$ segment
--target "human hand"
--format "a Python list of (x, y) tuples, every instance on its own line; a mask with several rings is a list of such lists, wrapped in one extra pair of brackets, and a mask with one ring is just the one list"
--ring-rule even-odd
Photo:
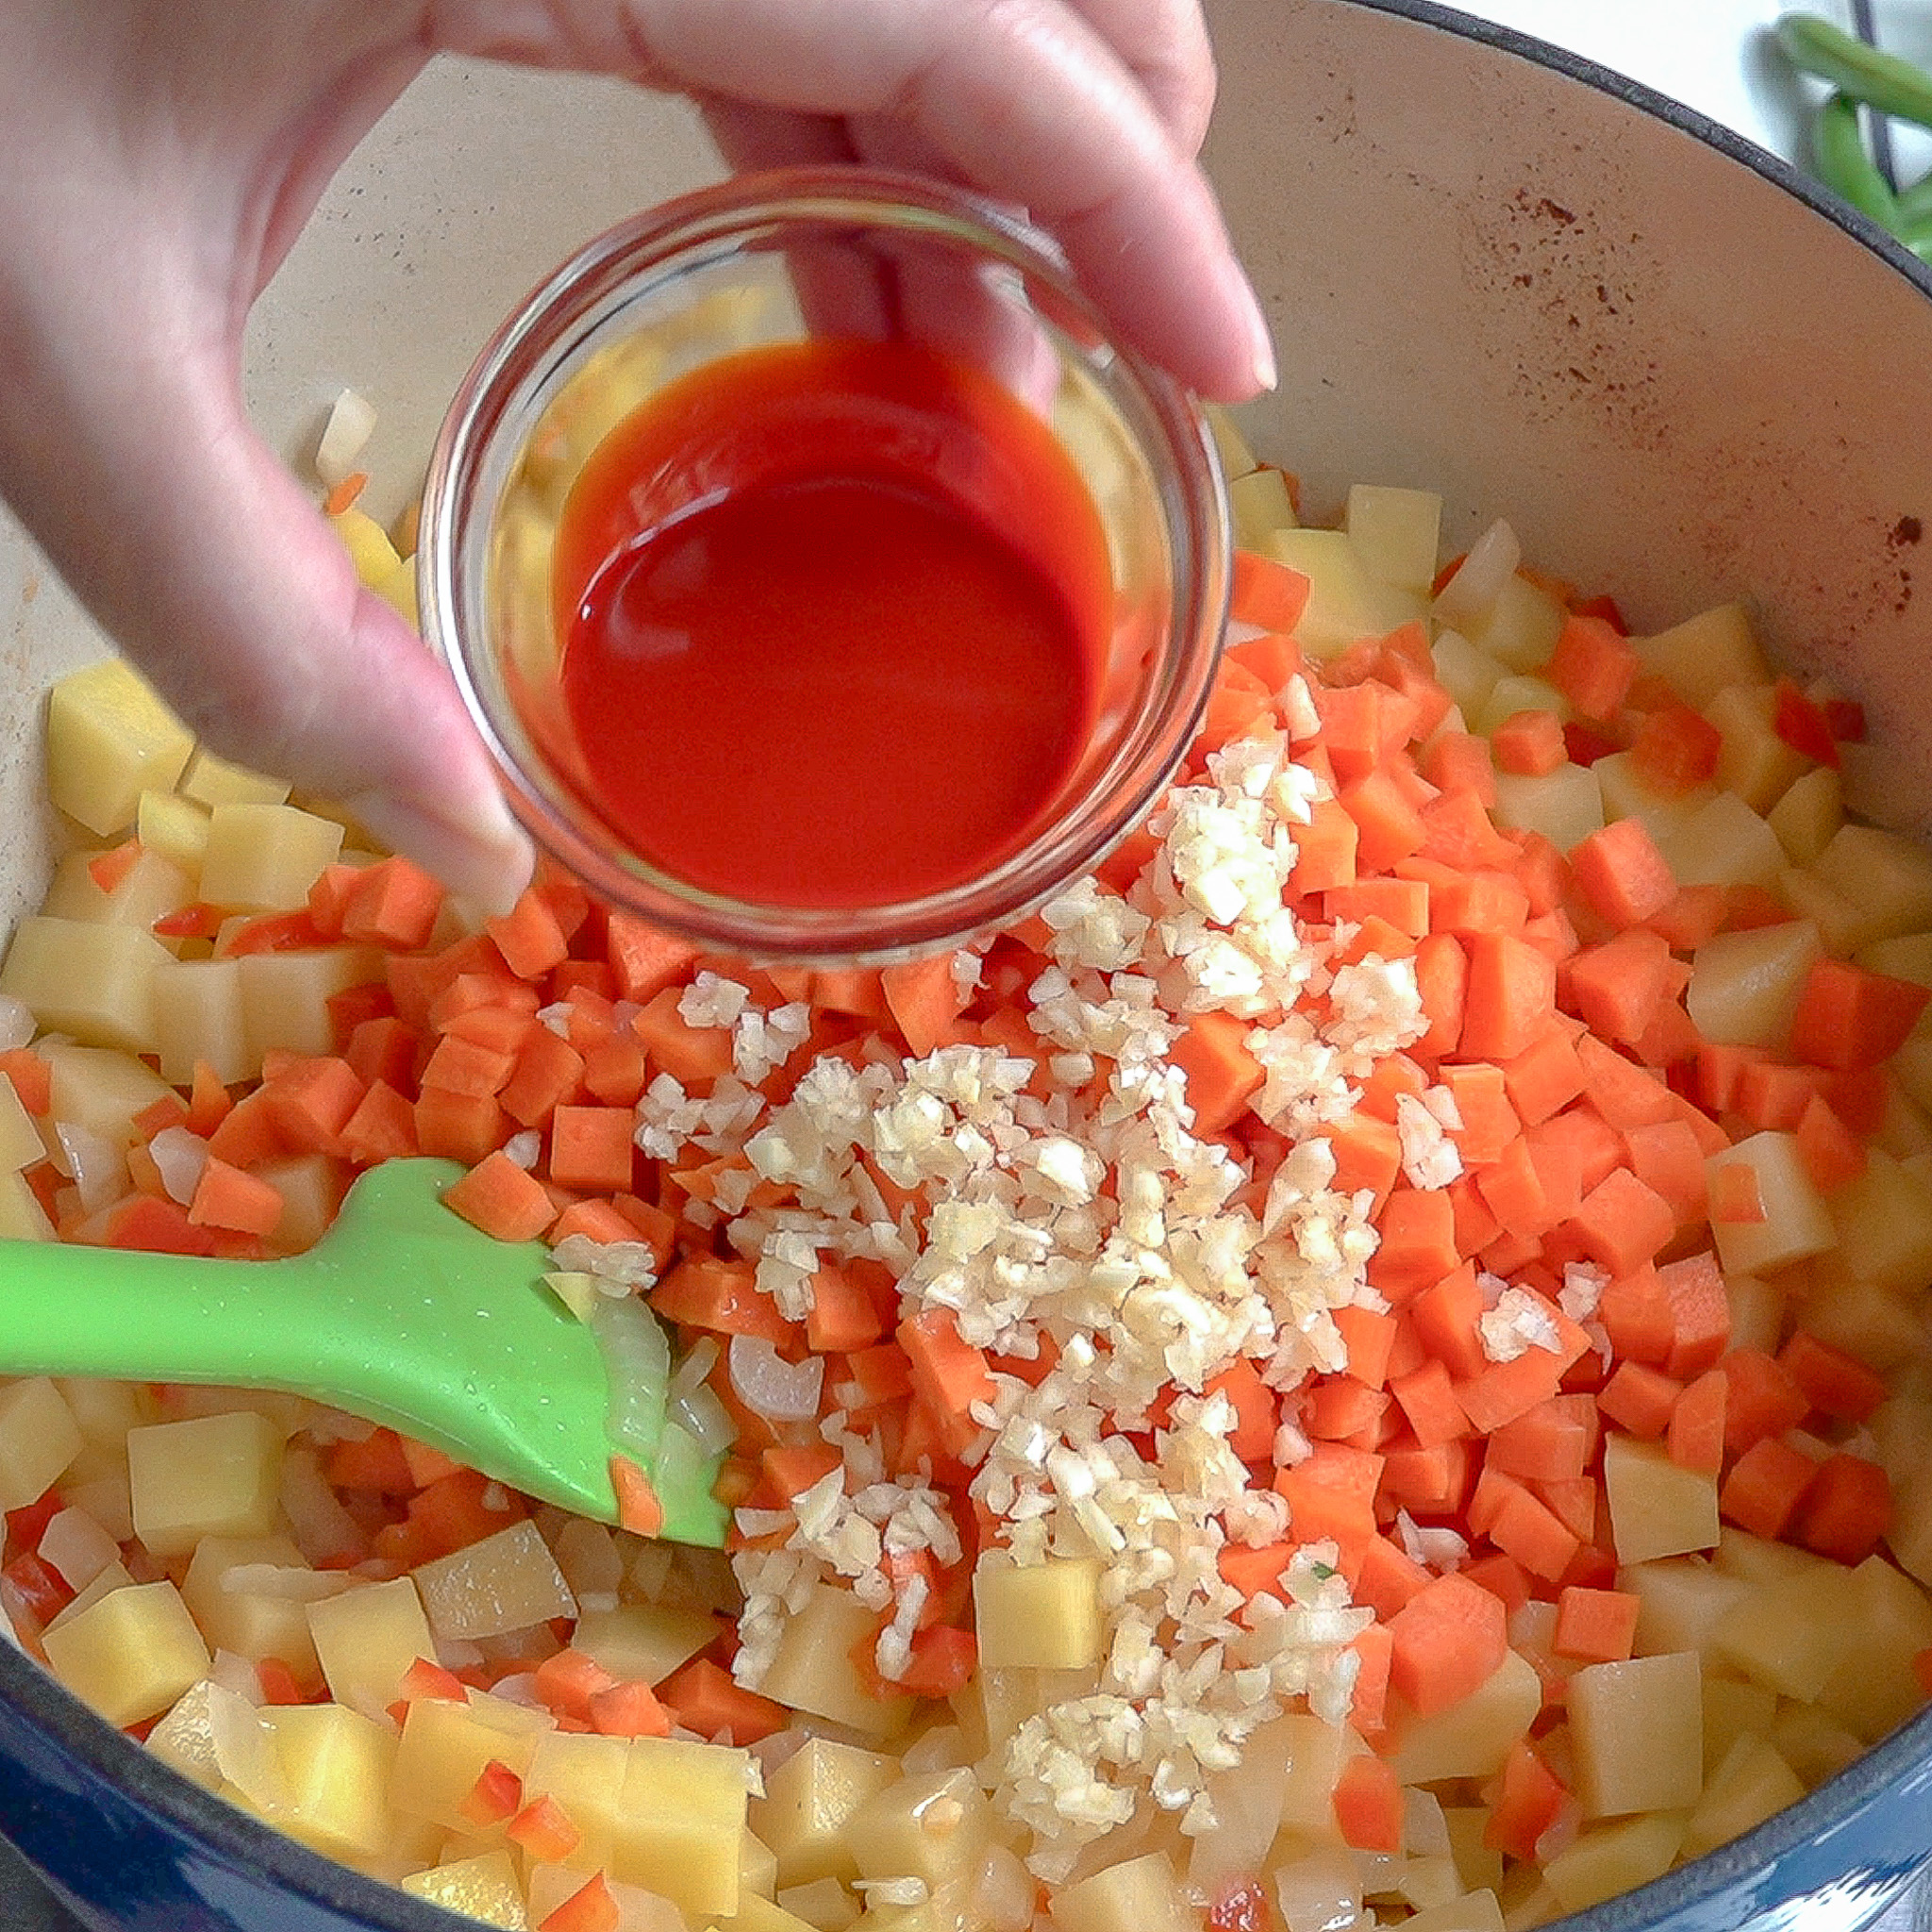
[(1020, 205), (1059, 238), (1083, 283), (1121, 332), (1206, 394), (1236, 399), (1273, 380), (1266, 331), (1194, 158), (1212, 102), (1212, 64), (1195, 0), (442, 0), (411, 9), (341, 0), (113, 0), (77, 10), (62, 0), (0, 0), (0, 491), (96, 617), (212, 748), (343, 802), (375, 834), (491, 906), (505, 905), (528, 874), (530, 854), (447, 675), (384, 602), (365, 591), (313, 503), (246, 422), (240, 377), (244, 320), (341, 160), (437, 50), (620, 75), (697, 97), (733, 166), (852, 159), (932, 172)]

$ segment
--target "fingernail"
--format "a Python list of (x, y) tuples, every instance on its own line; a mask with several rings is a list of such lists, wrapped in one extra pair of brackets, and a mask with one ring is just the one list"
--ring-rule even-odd
[(1253, 356), (1251, 372), (1258, 391), (1271, 391), (1276, 387), (1278, 376), (1276, 358), (1271, 331), (1257, 298), (1250, 288), (1248, 294), (1250, 336)]
[(507, 915), (532, 876), (535, 857), (529, 841), (499, 798), (480, 803), (472, 815), (460, 820), (445, 816), (416, 801), (387, 793), (366, 792), (345, 802), (358, 819), (380, 842), (425, 867), (453, 891), (477, 902), (489, 915)]

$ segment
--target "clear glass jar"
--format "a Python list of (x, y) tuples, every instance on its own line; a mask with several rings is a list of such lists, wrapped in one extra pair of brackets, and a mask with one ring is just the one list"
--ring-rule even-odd
[[(1191, 396), (1113, 341), (1051, 240), (1007, 211), (934, 182), (856, 169), (810, 169), (743, 176), (642, 214), (590, 243), (533, 292), (487, 344), (452, 402), (431, 461), (420, 524), (419, 587), (425, 635), (445, 659), (499, 768), (511, 807), (537, 843), (605, 900), (714, 949), (769, 960), (893, 959), (962, 941), (1014, 919), (1094, 865), (1154, 808), (1195, 732), (1213, 680), (1229, 593), (1226, 499), (1211, 436)], [(970, 355), (1047, 419), (1088, 490), (1104, 528), (1112, 578), (1112, 636), (1103, 641), (1100, 705), (1074, 771), (1033, 836), (979, 877), (916, 899), (848, 908), (749, 903), (683, 881), (634, 852), (572, 774), (550, 568), (554, 530), (571, 485), (604, 435), (668, 381), (744, 349), (830, 335), (885, 336), (895, 308), (930, 346)]]

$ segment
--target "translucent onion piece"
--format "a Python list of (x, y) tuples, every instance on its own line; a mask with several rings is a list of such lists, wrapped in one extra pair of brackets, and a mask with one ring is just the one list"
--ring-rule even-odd
[(668, 1518), (676, 1515), (690, 1501), (709, 1492), (713, 1478), (715, 1458), (705, 1451), (693, 1437), (674, 1419), (664, 1424), (651, 1472), (654, 1486)]
[(824, 1358), (812, 1356), (797, 1365), (784, 1361), (770, 1340), (739, 1334), (731, 1339), (727, 1355), (728, 1373), (735, 1391), (749, 1408), (765, 1419), (776, 1422), (806, 1422), (816, 1417), (823, 1385)]
[(505, 1143), (502, 1151), (512, 1163), (526, 1171), (534, 1170), (541, 1151), (541, 1135), (534, 1129), (512, 1135)]
[(30, 1009), (19, 999), (11, 995), (0, 994), (0, 1051), (11, 1050), (30, 1043), (36, 1032), (36, 1024)]
[(156, 1133), (148, 1147), (169, 1196), (183, 1207), (191, 1204), (208, 1158), (208, 1143), (184, 1126), (172, 1126)]
[(284, 1456), (278, 1494), (295, 1542), (303, 1557), (313, 1564), (344, 1555), (358, 1558), (368, 1551), (366, 1534), (346, 1510), (323, 1474), (314, 1451), (291, 1445)]
[(216, 1761), (224, 1777), (258, 1810), (270, 1818), (286, 1807), (287, 1791), (275, 1742), (252, 1702), (221, 1683), (210, 1681), (208, 1688), (208, 1715)]
[(721, 1356), (719, 1345), (710, 1336), (702, 1336), (677, 1362), (671, 1380), (670, 1392), (674, 1401), (680, 1399), (708, 1381)]
[(1497, 520), (1474, 542), (1457, 572), (1435, 601), (1434, 614), (1441, 623), (1454, 626), (1475, 622), (1488, 614), (1507, 581), (1517, 569), (1522, 556), (1519, 541), (1508, 523)]
[(591, 1312), (590, 1325), (604, 1353), (610, 1378), (611, 1397), (606, 1424), (612, 1438), (629, 1449), (648, 1472), (653, 1468), (665, 1424), (671, 1360), (669, 1341), (658, 1321), (640, 1300), (628, 1297), (602, 1299)]
[(67, 1507), (50, 1520), (38, 1546), (38, 1555), (61, 1575), (71, 1589), (78, 1593), (122, 1556), (118, 1542), (98, 1522), (79, 1508)]
[(338, 1571), (318, 1571), (271, 1563), (250, 1563), (232, 1566), (222, 1574), (221, 1588), (225, 1591), (289, 1602), (315, 1602), (339, 1595), (355, 1586), (355, 1579)]
[(315, 469), (319, 479), (330, 490), (343, 481), (351, 473), (375, 427), (376, 412), (372, 405), (357, 391), (345, 388), (337, 398), (321, 436), (315, 458)]
[(87, 1127), (70, 1123), (59, 1123), (55, 1130), (61, 1157), (57, 1163), (75, 1184), (85, 1211), (92, 1213), (118, 1199), (126, 1186), (125, 1161), (119, 1149), (103, 1136)]
[(675, 1396), (671, 1406), (671, 1415), (694, 1440), (705, 1453), (711, 1456), (722, 1455), (731, 1447), (737, 1432), (729, 1413), (714, 1391), (700, 1383), (696, 1388), (683, 1394)]

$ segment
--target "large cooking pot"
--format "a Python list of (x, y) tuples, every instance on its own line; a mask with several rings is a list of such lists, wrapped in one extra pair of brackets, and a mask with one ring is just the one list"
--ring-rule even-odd
[[(1210, 148), (1213, 171), (1275, 327), (1284, 379), (1247, 423), (1262, 451), (1298, 472), (1317, 515), (1355, 478), (1440, 489), (1460, 519), (1452, 544), (1503, 512), (1539, 565), (1616, 594), (1640, 627), (1742, 593), (1756, 598), (1769, 638), (1795, 662), (1834, 670), (1870, 703), (1900, 815), (1932, 822), (1932, 581), (1923, 581), (1919, 546), (1932, 508), (1932, 275), (1758, 150), (1600, 69), (1417, 0), (1216, 0), (1223, 93)], [(251, 394), (263, 424), (292, 454), (313, 436), (327, 398), (346, 380), (372, 393), (384, 412), (370, 467), (400, 482), (421, 466), (441, 407), (478, 343), (540, 273), (592, 231), (716, 170), (687, 111), (621, 88), (444, 66), (428, 74), (357, 155), (259, 309), (251, 339)], [(447, 1932), (460, 1922), (317, 1857), (180, 1780), (0, 1644), (0, 1824), (91, 1924), (174, 1932)], [(1897, 1896), (1932, 1846), (1932, 1714), (1742, 1840), (1576, 1920), (1595, 1932), (1642, 1925), (1686, 1932), (1858, 1924)], [(0, 531), (0, 621), (6, 624), (0, 810), (18, 827), (41, 822), (37, 699), (50, 677), (100, 645), (11, 527)], [(11, 922), (42, 886), (34, 839), (13, 838), (0, 869), (0, 920)]]

